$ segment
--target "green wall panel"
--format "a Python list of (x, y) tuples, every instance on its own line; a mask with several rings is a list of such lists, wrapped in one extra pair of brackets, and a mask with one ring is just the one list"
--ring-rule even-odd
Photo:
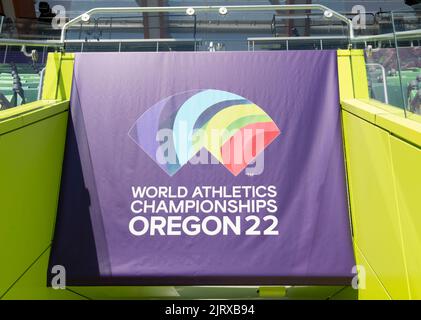
[(175, 299), (179, 298), (179, 295), (177, 291), (174, 287), (164, 286), (156, 287), (148, 286), (142, 286), (144, 287), (137, 286), (127, 287), (109, 286), (85, 286), (83, 287), (71, 287), (70, 289), (75, 292), (94, 300), (101, 299), (101, 300), (124, 299), (130, 300), (143, 299), (154, 299), (158, 298)]
[(344, 110), (343, 119), (348, 178), (354, 235), (354, 241), (393, 299), (409, 299), (409, 294), (406, 267), (403, 251), (403, 241), (401, 233), (401, 224), (395, 194), (390, 145), (388, 132)]
[[(349, 287), (339, 286), (323, 286), (317, 287), (311, 286), (307, 287), (303, 286), (293, 287), (287, 288), (286, 298), (290, 300), (330, 300), (341, 299), (352, 300), (356, 299), (356, 291)], [(339, 295), (343, 292), (342, 299)], [(351, 291), (347, 290), (351, 289)]]
[(390, 296), (384, 287), (376, 274), (361, 252), (357, 246), (355, 249), (357, 264), (364, 267), (364, 275), (365, 279), (363, 281), (365, 282), (363, 287), (358, 290), (358, 300), (391, 300)]
[(45, 100), (66, 100), (70, 99), (71, 90), (73, 73), (74, 61), (74, 54), (70, 53), (64, 54), (58, 52), (48, 53), (48, 58), (46, 66), (46, 70), (43, 87), (43, 91), (42, 98)]
[(412, 299), (421, 299), (421, 152), (420, 148), (407, 143), (391, 135), (390, 141), (393, 158), (393, 168), (396, 181), (396, 191), (398, 202), (398, 206), (402, 224), (402, 232), (409, 284)]
[(47, 272), (50, 250), (46, 249), (43, 253), (6, 293), (2, 298), (5, 300), (85, 300), (86, 298), (67, 289), (54, 289), (46, 286), (47, 280)]
[(338, 60), (338, 71), (339, 91), (341, 99), (347, 99), (354, 98), (354, 90), (352, 78), (352, 71), (350, 55), (351, 51), (349, 50), (337, 50)]
[(354, 97), (359, 99), (364, 98), (369, 98), (368, 83), (366, 72), (366, 67), (365, 63), (364, 50), (351, 50), (352, 78), (353, 85), (354, 89)]
[[(44, 120), (26, 124), (20, 128), (0, 135), (0, 262), (0, 297), (8, 289), (41, 254), (51, 244), (55, 220), (61, 174), (68, 112), (62, 111), (55, 115), (50, 115)], [(18, 117), (14, 120), (22, 123), (23, 119)]]
[(331, 296), (330, 295), (329, 300), (357, 300), (358, 298), (358, 290), (355, 289), (351, 287), (346, 287), (342, 288)]

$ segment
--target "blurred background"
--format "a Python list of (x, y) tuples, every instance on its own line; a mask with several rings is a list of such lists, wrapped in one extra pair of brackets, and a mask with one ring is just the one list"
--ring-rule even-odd
[(326, 17), (322, 11), (313, 10), (289, 11), (272, 10), (260, 11), (237, 11), (222, 15), (217, 13), (199, 12), (190, 15), (183, 13), (155, 13), (105, 14), (93, 15), (89, 21), (79, 23), (67, 30), (65, 46), (57, 46), (63, 24), (92, 8), (101, 7), (155, 7), (160, 6), (239, 5), (321, 4), (341, 13), (354, 23), (354, 35), (366, 38), (351, 44), (366, 51), (368, 78), (370, 94), (373, 99), (399, 107), (408, 112), (421, 113), (421, 53), (420, 48), (421, 0), (368, 0), (364, 1), (342, 0), (254, 0), (232, 1), (136, 0), (54, 0), (44, 1), (22, 0), (0, 0), (0, 108), (4, 109), (37, 100), (42, 90), (42, 73), (48, 53), (59, 49), (69, 52), (112, 51), (212, 51), (235, 50), (311, 50), (344, 49), (349, 48), (348, 25), (338, 19)]

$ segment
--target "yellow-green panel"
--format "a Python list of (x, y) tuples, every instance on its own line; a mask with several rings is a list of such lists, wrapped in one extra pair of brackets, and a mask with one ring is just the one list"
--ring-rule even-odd
[(280, 286), (261, 286), (263, 287), (259, 287), (259, 296), (263, 298), (278, 298), (285, 297), (286, 295), (286, 287)]
[(393, 299), (409, 299), (409, 292), (402, 246), (401, 227), (396, 200), (389, 138), (389, 133), (360, 118), (344, 110), (343, 115), (344, 135), (351, 207), (353, 220), (354, 241), (366, 258)]
[(61, 63), (61, 67), (59, 73), (59, 81), (57, 91), (57, 95), (56, 99), (61, 100), (66, 100), (70, 99), (72, 83), (74, 64), (74, 54), (68, 54), (63, 54)]
[(340, 118), (341, 116), (341, 122), (343, 145), (344, 160), (345, 172), (346, 178), (345, 176), (345, 181), (347, 189), (348, 203), (348, 214), (350, 222), (351, 234), (352, 239), (353, 247), (355, 247), (355, 234), (354, 234), (356, 230), (358, 230), (357, 226), (358, 222), (354, 214), (354, 211), (352, 207), (353, 199), (353, 194), (350, 192), (349, 187), (352, 183), (350, 174), (348, 172), (349, 168), (348, 167), (349, 163), (347, 160), (345, 137), (344, 122), (345, 117), (344, 113), (348, 113), (343, 109), (341, 109)]
[(68, 110), (69, 106), (69, 101), (55, 102), (57, 101), (47, 101), (41, 100), (21, 107), (11, 108), (16, 112), (12, 113), (7, 113), (8, 110), (0, 112), (0, 134), (4, 134), (49, 117), (64, 111)]
[(368, 86), (368, 82), (367, 78), (365, 61), (364, 54), (364, 50), (351, 50), (351, 57), (352, 71), (354, 90), (354, 98), (369, 98)]
[(395, 135), (400, 137), (418, 146), (421, 146), (421, 123), (395, 115), (391, 114), (380, 114), (376, 116), (376, 124), (381, 127), (391, 132)]
[[(358, 291), (358, 300), (391, 300), (391, 298), (385, 289), (382, 285), (375, 273), (371, 267), (367, 262), (360, 250), (356, 246), (355, 250), (356, 260), (358, 265), (364, 268), (363, 276), (360, 272), (360, 284), (364, 283), (365, 288), (360, 288)], [(365, 277), (365, 280), (361, 279), (361, 277)]]
[(47, 62), (46, 66), (46, 70), (43, 87), (43, 93), (42, 98), (45, 100), (66, 100), (70, 99), (72, 79), (73, 75), (74, 58), (74, 54), (68, 53), (64, 54), (56, 52), (54, 53), (49, 53)]
[(412, 120), (418, 123), (421, 123), (421, 115), (419, 114), (413, 113), (409, 111), (407, 111), (406, 114), (408, 119)]
[(380, 111), (381, 113), (381, 109), (366, 103), (363, 101), (356, 99), (346, 99), (341, 101), (341, 105), (343, 109), (357, 116), (374, 124), (375, 124), (376, 120), (376, 116)]
[(404, 243), (404, 251), (406, 258), (406, 262), (411, 293), (411, 298), (416, 299), (421, 299), (421, 149), (392, 136), (391, 139), (391, 144), (393, 160), (393, 164), (396, 180), (397, 196), (402, 225), (402, 231)]
[[(0, 200), (0, 297), (15, 281), (51, 243), (56, 214), (63, 158), (68, 112), (64, 111), (45, 119), (0, 135)], [(8, 120), (23, 123), (23, 119), (20, 117)], [(4, 122), (0, 122), (1, 128)]]
[[(287, 288), (286, 293), (286, 299), (291, 300), (324, 300), (333, 299), (335, 295), (339, 294), (339, 293), (347, 288), (343, 286), (298, 286), (296, 287), (291, 287)], [(349, 296), (345, 299), (355, 299), (355, 296)]]
[(386, 104), (376, 100), (372, 99), (359, 99), (362, 101), (373, 106), (377, 107), (381, 109), (386, 112), (383, 114), (391, 114), (414, 121), (420, 124), (421, 124), (421, 116), (420, 114), (416, 114), (409, 111), (406, 111), (406, 117), (405, 115), (405, 111), (401, 108)]
[(237, 299), (259, 299), (259, 287), (255, 286), (229, 286), (225, 287), (217, 286), (177, 286), (175, 288), (180, 296), (179, 295), (179, 299)]
[(350, 50), (338, 50), (337, 54), (338, 56), (338, 76), (339, 86), (340, 98), (341, 100), (346, 99), (350, 99), (354, 98), (354, 93), (352, 77), (352, 73), (350, 55)]
[(22, 105), (12, 108), (0, 111), (0, 122), (4, 121), (5, 120), (10, 119), (25, 113), (30, 112), (44, 106), (49, 105), (55, 103), (55, 100), (40, 100), (38, 101), (37, 101)]
[(398, 115), (402, 117), (405, 117), (404, 109), (389, 105), (373, 99), (359, 99), (363, 102), (367, 104), (378, 108), (382, 110), (381, 112), (384, 113), (389, 114), (393, 114)]
[(59, 77), (59, 73), (61, 62), (62, 53), (57, 52), (49, 53), (47, 60), (45, 73), (43, 86), (42, 97), (43, 100), (55, 100), (57, 95), (57, 89)]
[(83, 287), (69, 287), (72, 291), (80, 294), (91, 299), (97, 300), (126, 299), (151, 299), (158, 298), (175, 299), (180, 297), (177, 291), (174, 287), (166, 287), (162, 286), (148, 287), (146, 286), (142, 287), (136, 286), (130, 287), (126, 287), (98, 286), (85, 286)]
[(344, 287), (342, 288), (331, 296), (330, 295), (329, 300), (358, 300), (358, 290), (355, 289), (350, 286), (346, 287)]
[(343, 99), (341, 103), (342, 108), (349, 112), (374, 124), (388, 131), (401, 138), (419, 146), (421, 146), (421, 121), (413, 115), (411, 119), (405, 118), (403, 112), (396, 108), (367, 99)]
[(83, 300), (85, 298), (66, 289), (54, 289), (50, 287), (47, 287), (47, 272), (50, 250), (48, 249), (41, 255), (25, 273), (2, 298), (5, 300)]

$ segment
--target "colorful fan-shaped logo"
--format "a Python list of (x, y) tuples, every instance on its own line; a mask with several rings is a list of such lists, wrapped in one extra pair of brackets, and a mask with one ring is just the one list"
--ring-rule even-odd
[(199, 152), (205, 149), (210, 153), (234, 175), (238, 175), (248, 165), (280, 134), (280, 130), (270, 117), (258, 106), (245, 98), (233, 93), (211, 89), (194, 90), (177, 94), (166, 98), (158, 102), (149, 109), (138, 119), (130, 130), (129, 135), (169, 176), (173, 175)]

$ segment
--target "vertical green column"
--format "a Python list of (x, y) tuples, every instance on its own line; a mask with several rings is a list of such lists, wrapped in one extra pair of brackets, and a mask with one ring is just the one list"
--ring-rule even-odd
[(368, 83), (367, 76), (364, 52), (363, 50), (350, 50), (352, 74), (354, 90), (354, 97), (358, 99), (368, 99), (369, 97)]
[(42, 100), (66, 100), (70, 99), (72, 82), (74, 62), (74, 54), (64, 54), (57, 52), (53, 53), (49, 53), (46, 67), (46, 71), (44, 81), (44, 86)]
[(350, 99), (354, 98), (354, 90), (352, 72), (351, 60), (350, 58), (351, 54), (351, 50), (337, 50), (338, 60), (338, 69), (339, 91), (341, 100)]

